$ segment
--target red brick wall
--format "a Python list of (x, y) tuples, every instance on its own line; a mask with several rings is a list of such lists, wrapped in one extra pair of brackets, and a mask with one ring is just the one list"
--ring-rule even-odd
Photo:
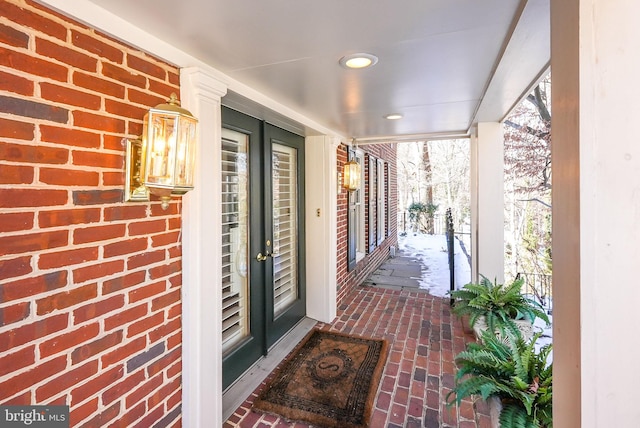
[[(366, 247), (369, 248), (368, 199), (368, 191), (369, 187), (368, 176), (368, 155), (385, 161), (387, 181), (385, 190), (387, 197), (387, 214), (389, 228), (386, 239), (370, 253), (360, 260), (352, 271), (348, 271), (347, 255), (348, 237), (348, 192), (343, 191), (338, 195), (337, 208), (338, 239), (337, 246), (337, 282), (338, 290), (337, 299), (339, 305), (347, 293), (360, 284), (389, 257), (389, 246), (397, 246), (397, 183), (396, 144), (380, 144), (359, 147), (365, 152), (365, 182), (363, 186), (365, 193), (365, 227)], [(338, 171), (342, 171), (344, 165), (347, 161), (347, 145), (341, 145), (337, 150)]]
[(71, 426), (180, 426), (181, 382), (181, 204), (175, 200), (165, 212), (158, 203), (123, 203), (123, 176), (124, 150), (121, 138), (139, 135), (145, 111), (179, 90), (179, 70), (28, 0), (0, 0), (0, 404), (67, 404), (71, 406)]

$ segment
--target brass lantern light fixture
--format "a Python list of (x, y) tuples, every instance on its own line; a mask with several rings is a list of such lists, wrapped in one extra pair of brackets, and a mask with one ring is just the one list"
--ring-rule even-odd
[(167, 102), (150, 109), (144, 117), (143, 134), (139, 140), (127, 140), (127, 144), (125, 180), (125, 201), (149, 201), (149, 194), (154, 194), (161, 199), (163, 209), (167, 208), (172, 196), (180, 196), (193, 189), (197, 119), (188, 111), (182, 108), (174, 92)]
[(350, 191), (354, 191), (359, 189), (361, 184), (361, 167), (359, 163), (354, 159), (353, 159), (344, 164), (342, 177), (343, 181), (342, 185), (346, 190)]

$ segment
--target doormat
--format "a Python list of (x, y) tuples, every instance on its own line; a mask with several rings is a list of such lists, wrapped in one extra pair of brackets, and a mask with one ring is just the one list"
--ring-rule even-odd
[(377, 389), (387, 357), (388, 346), (386, 341), (372, 339), (318, 330), (313, 330), (283, 364), (272, 381), (267, 386), (254, 403), (254, 409), (279, 415), (289, 420), (306, 422), (312, 425), (330, 428), (360, 428), (368, 426)]

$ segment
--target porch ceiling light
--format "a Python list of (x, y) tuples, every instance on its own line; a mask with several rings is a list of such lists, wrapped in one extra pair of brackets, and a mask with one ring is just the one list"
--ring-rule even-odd
[(344, 164), (343, 173), (343, 187), (350, 191), (354, 191), (359, 189), (361, 184), (361, 167), (359, 163), (355, 160), (351, 160)]
[(391, 113), (393, 114), (388, 114), (384, 116), (385, 119), (392, 120), (398, 120), (404, 117), (402, 116), (404, 115), (397, 113)]
[(149, 193), (160, 197), (163, 209), (167, 208), (172, 196), (180, 196), (193, 189), (197, 119), (188, 111), (180, 107), (180, 103), (174, 93), (167, 102), (150, 109), (144, 117), (143, 134), (138, 140), (127, 140), (126, 144), (125, 187), (125, 201), (149, 201)]
[(349, 55), (342, 57), (339, 61), (340, 65), (345, 68), (354, 69), (359, 69), (369, 67), (374, 65), (378, 62), (378, 58), (374, 55), (366, 53), (357, 53)]

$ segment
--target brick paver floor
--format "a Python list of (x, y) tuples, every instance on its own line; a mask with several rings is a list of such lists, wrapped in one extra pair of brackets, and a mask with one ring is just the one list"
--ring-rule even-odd
[[(455, 427), (468, 428), (487, 428), (491, 425), (485, 402), (464, 400), (459, 407), (446, 407), (445, 397), (454, 384), (455, 367), (454, 356), (465, 348), (465, 343), (473, 340), (473, 336), (464, 332), (460, 321), (450, 313), (448, 299), (433, 297), (425, 292), (371, 287), (358, 287), (348, 295), (338, 309), (338, 316), (332, 324), (318, 323), (317, 327), (327, 330), (387, 339), (390, 344), (390, 351), (380, 384), (370, 425), (371, 428)], [(308, 428), (306, 424), (289, 422), (274, 416), (251, 411), (252, 402), (263, 387), (264, 382), (235, 412), (224, 424), (224, 428), (237, 427), (279, 427)]]

